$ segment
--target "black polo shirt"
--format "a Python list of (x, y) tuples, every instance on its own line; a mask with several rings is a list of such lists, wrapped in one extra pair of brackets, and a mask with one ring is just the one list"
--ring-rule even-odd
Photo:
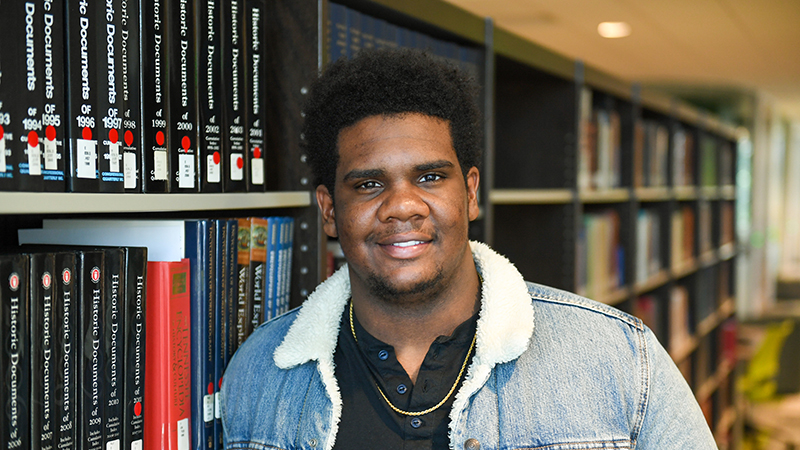
[[(358, 343), (354, 339), (350, 327), (349, 308), (345, 308), (334, 358), (335, 371), (343, 401), (343, 410), (334, 448), (338, 450), (367, 449), (448, 449), (449, 414), (454, 399), (466, 374), (466, 368), (454, 392), (443, 405), (433, 411), (418, 417), (402, 415), (392, 410), (376, 387), (376, 382), (391, 403), (403, 411), (423, 411), (439, 403), (455, 383), (468, 352), (475, 333), (478, 313), (456, 328), (451, 336), (440, 336), (431, 345), (420, 368), (415, 386), (397, 359), (393, 348), (370, 335), (362, 328), (354, 315), (353, 321)], [(474, 356), (474, 349), (468, 358)]]

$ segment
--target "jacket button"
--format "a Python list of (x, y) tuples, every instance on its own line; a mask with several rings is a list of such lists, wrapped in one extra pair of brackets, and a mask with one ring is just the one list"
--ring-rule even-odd
[(317, 439), (313, 438), (309, 440), (309, 443), (310, 447), (315, 448), (317, 447), (318, 443)]
[(464, 449), (467, 450), (480, 450), (480, 444), (478, 440), (473, 438), (470, 438), (465, 441), (464, 445)]

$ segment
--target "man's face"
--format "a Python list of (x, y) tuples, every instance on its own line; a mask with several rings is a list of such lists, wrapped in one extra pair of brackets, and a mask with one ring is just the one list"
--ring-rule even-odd
[(324, 185), (317, 188), (317, 199), (322, 212), (325, 232), (332, 237), (338, 237), (349, 266), (353, 294), (363, 293), (396, 303), (423, 301), (434, 298), (451, 284), (475, 273), (468, 241), (468, 223), (479, 215), (476, 194), (479, 181), (479, 171), (474, 167), (469, 170), (465, 180), (453, 146), (448, 123), (440, 119), (415, 113), (387, 117), (381, 116), (368, 117), (341, 131), (338, 141), (339, 156), (335, 184), (335, 205)]

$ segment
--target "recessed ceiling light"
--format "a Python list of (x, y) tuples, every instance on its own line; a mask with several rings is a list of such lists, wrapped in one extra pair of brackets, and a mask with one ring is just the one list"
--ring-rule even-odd
[(631, 34), (631, 28), (629, 24), (625, 22), (603, 22), (598, 25), (597, 31), (600, 35), (605, 38), (620, 38), (628, 36)]

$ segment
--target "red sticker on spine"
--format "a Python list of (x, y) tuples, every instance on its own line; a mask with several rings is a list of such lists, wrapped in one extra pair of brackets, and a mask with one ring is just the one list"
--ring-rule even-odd
[(32, 131), (31, 130), (28, 134), (28, 145), (32, 147), (37, 147), (38, 145), (38, 136), (36, 132)]
[(46, 138), (50, 141), (54, 141), (56, 138), (56, 130), (54, 126), (50, 125), (46, 127)]
[(90, 128), (86, 127), (84, 127), (82, 131), (82, 138), (85, 140), (91, 140), (92, 138), (92, 131)]

